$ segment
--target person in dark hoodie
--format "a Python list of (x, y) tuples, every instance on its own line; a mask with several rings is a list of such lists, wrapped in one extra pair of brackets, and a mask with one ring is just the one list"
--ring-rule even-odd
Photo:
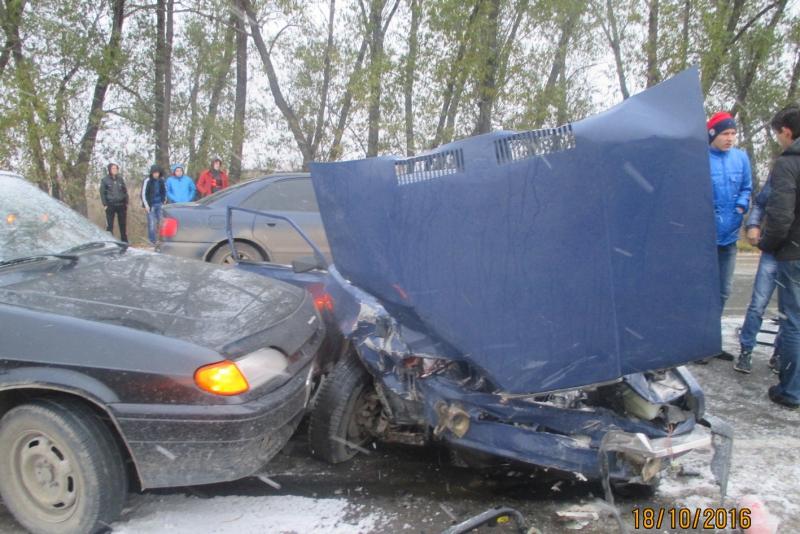
[(127, 217), (127, 207), (129, 198), (127, 188), (123, 178), (119, 172), (119, 165), (110, 162), (107, 166), (107, 175), (101, 180), (100, 189), (101, 202), (105, 208), (107, 225), (106, 230), (113, 234), (114, 218), (116, 214), (120, 232), (120, 239), (124, 242), (128, 242), (126, 229)]
[(162, 208), (167, 198), (166, 191), (166, 187), (161, 167), (154, 165), (150, 169), (150, 173), (143, 183), (142, 188), (141, 196), (143, 207), (147, 211), (148, 233), (148, 237), (151, 243), (155, 245), (157, 238), (156, 234), (161, 220)]
[(770, 177), (771, 190), (766, 205), (766, 219), (759, 244), (760, 249), (775, 256), (778, 263), (777, 281), (780, 306), (782, 311), (780, 333), (779, 383), (769, 388), (768, 393), (770, 400), (777, 404), (793, 409), (800, 408), (800, 308), (800, 107), (795, 105), (783, 109), (774, 116), (770, 125), (783, 151), (774, 163)]
[(216, 157), (212, 160), (210, 168), (203, 171), (198, 178), (196, 186), (199, 194), (204, 197), (214, 193), (229, 186), (229, 181), (228, 174), (221, 168), (222, 162), (220, 158)]

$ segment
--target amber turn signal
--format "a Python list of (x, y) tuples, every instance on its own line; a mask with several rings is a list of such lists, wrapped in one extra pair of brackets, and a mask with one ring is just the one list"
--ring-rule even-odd
[(219, 395), (237, 395), (246, 392), (249, 388), (249, 384), (237, 366), (232, 361), (224, 360), (224, 361), (204, 366), (197, 369), (194, 376), (195, 381), (198, 386), (205, 391)]

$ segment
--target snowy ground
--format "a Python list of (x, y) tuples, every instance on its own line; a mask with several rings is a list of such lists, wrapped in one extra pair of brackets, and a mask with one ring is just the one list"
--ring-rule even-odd
[[(507, 505), (519, 509), (540, 532), (568, 532), (602, 533), (620, 531), (615, 521), (597, 507), (598, 518), (567, 522), (557, 514), (581, 506), (592, 507), (602, 493), (596, 484), (556, 478), (547, 474), (531, 474), (512, 469), (491, 476), (449, 466), (440, 451), (398, 447), (381, 448), (344, 464), (330, 466), (309, 458), (301, 432), (269, 466), (268, 483), (255, 477), (227, 484), (148, 492), (130, 496), (126, 510), (112, 530), (119, 533), (193, 534), (202, 533), (354, 533), (393, 532), (436, 533), (492, 506)], [(731, 423), (737, 431), (726, 507), (734, 506), (749, 495), (756, 495), (768, 508), (774, 521), (780, 523), (777, 532), (799, 532), (800, 526), (800, 414), (772, 404), (766, 396), (767, 387), (777, 380), (767, 367), (770, 349), (761, 346), (754, 354), (754, 371), (750, 376), (734, 372), (730, 362), (714, 360), (708, 365), (690, 367), (706, 393), (707, 409)], [(688, 507), (692, 509), (721, 506), (719, 493), (708, 467), (711, 451), (686, 455), (670, 467), (654, 499), (618, 499), (619, 514), (631, 533), (634, 529), (632, 510), (646, 507)], [(737, 272), (738, 293), (726, 313), (734, 312), (723, 321), (724, 345), (729, 352), (737, 351), (735, 327), (739, 327), (747, 296), (746, 281), (752, 279), (753, 260), (740, 261)], [(0, 505), (0, 532), (18, 532), (18, 527)], [(496, 528), (490, 531), (498, 533), (512, 530)]]

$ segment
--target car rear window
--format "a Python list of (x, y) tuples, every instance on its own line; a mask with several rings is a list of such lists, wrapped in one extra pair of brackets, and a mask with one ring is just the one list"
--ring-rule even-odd
[(249, 197), (242, 205), (247, 208), (259, 210), (319, 212), (311, 180), (306, 178), (297, 179), (283, 180), (270, 183)]
[(243, 182), (237, 183), (210, 195), (201, 198), (197, 201), (199, 204), (206, 205), (216, 202), (236, 192), (241, 188), (248, 185), (251, 185), (254, 180), (249, 180)]

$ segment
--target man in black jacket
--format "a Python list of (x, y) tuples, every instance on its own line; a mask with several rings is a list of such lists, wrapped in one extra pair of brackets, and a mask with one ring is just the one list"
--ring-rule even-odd
[(794, 409), (800, 407), (800, 309), (800, 106), (790, 106), (777, 113), (770, 124), (783, 151), (775, 162), (770, 177), (772, 191), (768, 197), (766, 209), (766, 221), (759, 244), (761, 250), (775, 255), (778, 261), (778, 271), (777, 282), (782, 311), (779, 383), (769, 388), (769, 397), (773, 402)]
[(107, 225), (106, 230), (113, 234), (114, 216), (116, 215), (120, 231), (120, 239), (125, 242), (128, 242), (126, 230), (127, 209), (128, 201), (128, 192), (123, 178), (119, 173), (119, 169), (118, 165), (114, 163), (107, 164), (107, 175), (101, 180), (100, 189), (101, 202), (105, 208)]

